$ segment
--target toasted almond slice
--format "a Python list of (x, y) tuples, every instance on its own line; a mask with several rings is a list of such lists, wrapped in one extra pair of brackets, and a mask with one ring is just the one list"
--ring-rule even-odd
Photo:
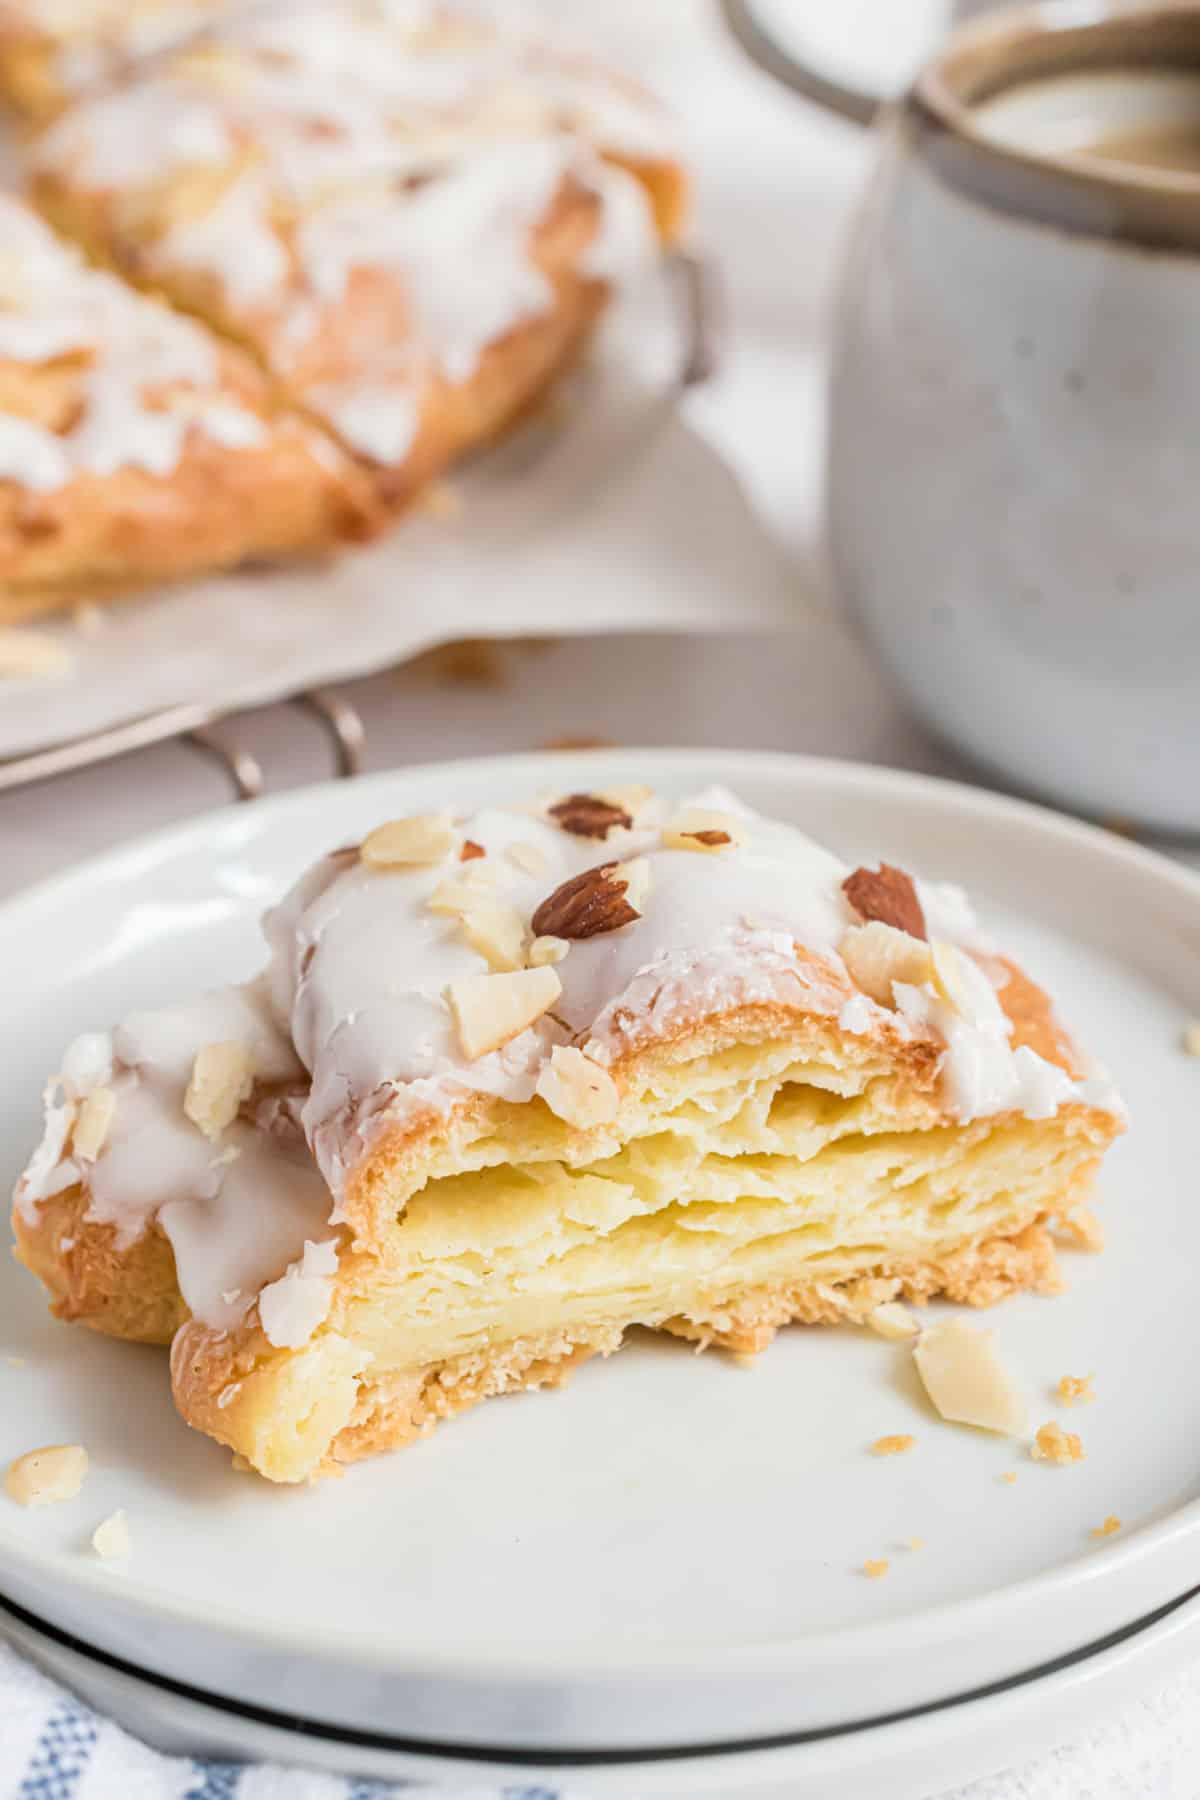
[(933, 964), (928, 944), (883, 922), (874, 921), (848, 930), (841, 941), (840, 952), (855, 985), (881, 1005), (894, 1007), (892, 983), (896, 980), (919, 987), (932, 978)]
[(710, 853), (722, 853), (738, 847), (747, 841), (745, 822), (734, 814), (704, 809), (690, 808), (674, 816), (663, 828), (663, 844), (667, 848)]
[(560, 963), (566, 956), (570, 947), (568, 940), (554, 936), (546, 935), (534, 938), (528, 950), (527, 961), (532, 968)]
[(619, 1104), (618, 1090), (610, 1074), (576, 1048), (558, 1046), (553, 1049), (549, 1061), (542, 1070), (535, 1090), (556, 1115), (571, 1125), (584, 1129), (611, 1122), (616, 1116)]
[(107, 1140), (116, 1106), (116, 1097), (111, 1087), (101, 1086), (89, 1092), (79, 1105), (72, 1134), (72, 1153), (83, 1161), (94, 1161)]
[(517, 908), (501, 900), (479, 898), (462, 916), (463, 935), (472, 948), (484, 956), (493, 971), (503, 972), (521, 969), (525, 961), (526, 924)]
[(941, 1417), (951, 1422), (967, 1424), (1003, 1434), (1017, 1434), (1025, 1428), (1026, 1408), (1015, 1386), (992, 1347), (989, 1334), (978, 1332), (956, 1319), (945, 1319), (925, 1329), (913, 1350), (914, 1359), (926, 1392)]
[(917, 1318), (900, 1302), (887, 1302), (876, 1307), (868, 1316), (866, 1322), (874, 1330), (886, 1339), (898, 1341), (915, 1337), (919, 1329)]
[(507, 846), (506, 854), (509, 860), (524, 873), (534, 876), (543, 875), (549, 866), (549, 859), (541, 846), (530, 841), (521, 840)]
[(231, 1040), (206, 1045), (197, 1052), (184, 1101), (184, 1114), (209, 1138), (215, 1140), (234, 1120), (242, 1103), (249, 1097), (254, 1081), (254, 1059), (251, 1047), (243, 1042)]
[(448, 856), (455, 846), (455, 834), (448, 814), (424, 814), (391, 820), (375, 828), (363, 841), (360, 850), (361, 860), (374, 868), (435, 864)]
[(638, 857), (617, 865), (616, 875), (625, 881), (625, 900), (640, 914), (644, 909), (644, 901), (650, 890), (652, 879), (651, 865), (647, 857)]
[(53, 1445), (32, 1450), (19, 1457), (8, 1467), (5, 1478), (5, 1491), (19, 1505), (35, 1507), (67, 1501), (78, 1494), (88, 1471), (89, 1458), (85, 1449), (78, 1445)]
[(455, 1019), (464, 1055), (472, 1061), (502, 1046), (534, 1023), (558, 999), (563, 987), (553, 968), (540, 967), (509, 972), (465, 977), (449, 985), (447, 996)]
[(131, 1538), (126, 1514), (123, 1509), (118, 1509), (102, 1521), (92, 1534), (92, 1547), (102, 1560), (114, 1560), (127, 1558), (131, 1551)]

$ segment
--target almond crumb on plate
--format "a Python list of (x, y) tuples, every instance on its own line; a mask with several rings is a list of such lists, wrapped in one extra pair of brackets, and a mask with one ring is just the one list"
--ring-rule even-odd
[(74, 657), (58, 639), (47, 634), (24, 630), (0, 629), (0, 679), (60, 675), (67, 673), (74, 667)]
[(913, 1348), (913, 1357), (930, 1401), (943, 1419), (1010, 1435), (1024, 1430), (1027, 1409), (992, 1345), (989, 1334), (976, 1331), (952, 1317), (928, 1327)]
[(1065, 1432), (1056, 1422), (1050, 1421), (1037, 1431), (1030, 1453), (1033, 1460), (1060, 1466), (1065, 1466), (1084, 1460), (1085, 1454), (1079, 1435)]
[(1091, 1385), (1095, 1375), (1080, 1377), (1064, 1375), (1059, 1380), (1056, 1391), (1059, 1399), (1065, 1405), (1081, 1405), (1093, 1403), (1095, 1396)]
[(919, 1328), (917, 1320), (907, 1307), (899, 1302), (886, 1302), (876, 1307), (868, 1316), (866, 1322), (870, 1328), (886, 1339), (894, 1341), (899, 1341), (916, 1336)]
[(73, 1498), (79, 1493), (88, 1470), (88, 1457), (85, 1449), (78, 1445), (53, 1445), (39, 1448), (26, 1453), (10, 1464), (5, 1477), (5, 1489), (10, 1498), (23, 1506), (39, 1506), (59, 1503)]
[(1001, 1473), (999, 1480), (1005, 1485), (1014, 1485), (1018, 1479), (1017, 1472), (1012, 1470), (1008, 1470)]
[(890, 1566), (888, 1560), (880, 1558), (881, 1559), (867, 1559), (862, 1566), (862, 1571), (865, 1576), (871, 1579), (880, 1579), (887, 1574)]
[(909, 1434), (895, 1434), (881, 1437), (873, 1442), (871, 1446), (872, 1453), (879, 1457), (888, 1457), (903, 1454), (911, 1450), (915, 1444), (915, 1437)]
[(123, 1509), (118, 1509), (99, 1524), (93, 1533), (91, 1542), (96, 1555), (105, 1561), (125, 1558), (129, 1556), (131, 1549), (131, 1539), (126, 1515)]
[(1182, 1047), (1187, 1055), (1200, 1058), (1200, 1021), (1188, 1024), (1182, 1035)]
[(1121, 1529), (1122, 1522), (1117, 1515), (1108, 1515), (1101, 1525), (1092, 1529), (1090, 1535), (1096, 1539), (1103, 1539), (1115, 1534)]
[(20, 1356), (10, 1354), (5, 1356), (5, 1361), (8, 1367), (19, 1370), (26, 1368), (26, 1359)]
[(909, 1551), (914, 1552), (921, 1550), (924, 1546), (924, 1540), (919, 1536), (912, 1536), (905, 1540), (905, 1546)]

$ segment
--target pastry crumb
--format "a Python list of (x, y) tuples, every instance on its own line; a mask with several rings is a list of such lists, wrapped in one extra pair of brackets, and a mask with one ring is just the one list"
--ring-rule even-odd
[(1016, 1470), (1003, 1471), (999, 1478), (1002, 1483), (1010, 1486), (1016, 1483), (1018, 1478)]
[(880, 1579), (888, 1573), (890, 1564), (887, 1559), (877, 1558), (879, 1559), (867, 1559), (862, 1566), (862, 1571), (865, 1576), (871, 1579)]
[(74, 666), (74, 657), (59, 640), (47, 634), (23, 630), (7, 629), (0, 632), (0, 678), (16, 678), (60, 675), (70, 672)]
[(919, 1536), (912, 1536), (905, 1540), (905, 1548), (911, 1552), (916, 1552), (924, 1548), (924, 1539)]
[(1189, 1023), (1182, 1035), (1182, 1047), (1187, 1055), (1200, 1058), (1200, 1021)]
[(1037, 1431), (1030, 1453), (1033, 1460), (1060, 1466), (1065, 1466), (1084, 1460), (1085, 1454), (1079, 1434), (1065, 1432), (1056, 1422), (1050, 1421)]
[(896, 1434), (881, 1437), (873, 1442), (871, 1446), (872, 1453), (879, 1457), (889, 1457), (906, 1453), (915, 1446), (915, 1437), (909, 1434)]
[(1108, 1515), (1101, 1525), (1092, 1529), (1090, 1535), (1096, 1539), (1103, 1539), (1115, 1534), (1121, 1529), (1122, 1521), (1117, 1515)]
[(131, 1538), (126, 1514), (123, 1509), (118, 1509), (99, 1524), (93, 1533), (91, 1542), (96, 1555), (105, 1561), (127, 1558), (131, 1550)]
[(1083, 1208), (1059, 1220), (1059, 1233), (1072, 1248), (1095, 1253), (1103, 1250), (1105, 1243), (1105, 1232), (1100, 1222), (1089, 1209)]
[(14, 1460), (5, 1474), (5, 1489), (10, 1498), (22, 1506), (31, 1507), (60, 1503), (73, 1498), (79, 1493), (88, 1470), (88, 1454), (80, 1445), (51, 1445), (32, 1450)]
[(1091, 1404), (1096, 1397), (1092, 1387), (1093, 1375), (1078, 1377), (1063, 1375), (1059, 1381), (1056, 1389), (1059, 1400), (1067, 1406)]
[(5, 1356), (5, 1361), (7, 1366), (14, 1369), (24, 1369), (26, 1366), (26, 1359), (20, 1356), (10, 1354)]

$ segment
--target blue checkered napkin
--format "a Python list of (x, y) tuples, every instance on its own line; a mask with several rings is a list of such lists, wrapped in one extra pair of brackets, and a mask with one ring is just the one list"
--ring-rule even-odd
[(202, 1762), (160, 1755), (101, 1717), (0, 1643), (0, 1800), (390, 1800), (394, 1796), (416, 1800), (569, 1800), (563, 1792), (542, 1786), (432, 1788), (353, 1779), (274, 1766)]

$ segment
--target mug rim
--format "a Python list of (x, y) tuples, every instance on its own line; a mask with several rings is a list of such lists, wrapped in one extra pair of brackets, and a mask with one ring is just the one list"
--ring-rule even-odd
[(1088, 159), (1068, 152), (1045, 151), (1003, 141), (983, 130), (975, 114), (980, 103), (1028, 80), (1111, 69), (1173, 69), (1195, 73), (1200, 91), (1200, 0), (1034, 0), (971, 20), (957, 27), (921, 69), (899, 103), (900, 113), (941, 175), (954, 186), (1005, 211), (1089, 236), (1125, 240), (1150, 249), (1200, 251), (1200, 173)]

